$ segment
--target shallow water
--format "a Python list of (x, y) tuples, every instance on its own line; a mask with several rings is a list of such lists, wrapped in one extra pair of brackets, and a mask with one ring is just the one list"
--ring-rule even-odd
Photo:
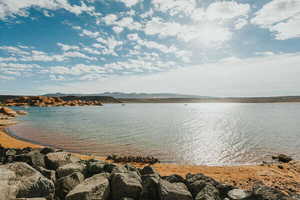
[(49, 144), (59, 148), (84, 153), (91, 153), (97, 155), (105, 155), (113, 153), (123, 155), (151, 155), (157, 157), (163, 161), (187, 164), (228, 165), (256, 163), (268, 158), (275, 153), (287, 153), (300, 160), (300, 103), (247, 104), (229, 103), (202, 103), (197, 104), (127, 104), (123, 106), (119, 104), (107, 104), (101, 107), (96, 106), (90, 107), (57, 107), (41, 108), (35, 107), (25, 108), (30, 114), (19, 119), (22, 123), (10, 128), (16, 136), (43, 144)]

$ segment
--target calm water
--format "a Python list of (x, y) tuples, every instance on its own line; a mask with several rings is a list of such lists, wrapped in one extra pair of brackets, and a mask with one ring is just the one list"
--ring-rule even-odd
[(91, 153), (97, 155), (106, 155), (112, 153), (124, 155), (152, 155), (159, 158), (163, 161), (191, 164), (226, 165), (255, 163), (267, 158), (274, 153), (287, 153), (300, 160), (300, 103), (262, 104), (244, 104), (230, 103), (185, 104), (180, 104), (127, 104), (123, 106), (119, 104), (107, 104), (102, 107), (73, 107), (25, 108), (30, 114), (20, 118), (21, 123), (11, 128), (15, 135), (26, 139), (44, 144), (49, 144), (58, 148), (85, 153)]

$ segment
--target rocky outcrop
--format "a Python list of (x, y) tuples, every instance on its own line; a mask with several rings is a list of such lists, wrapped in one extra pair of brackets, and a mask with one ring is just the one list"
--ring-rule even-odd
[(10, 117), (16, 117), (17, 116), (17, 112), (10, 108), (4, 107), (0, 107), (0, 113), (4, 115), (6, 115)]
[(8, 191), (8, 194), (16, 197), (14, 198), (26, 198), (43, 197), (52, 198), (54, 195), (54, 183), (50, 180), (46, 178), (39, 172), (27, 164), (22, 162), (16, 162), (14, 163), (8, 164), (0, 166), (0, 172), (4, 173), (8, 180), (8, 184), (6, 187), (5, 191)]
[(110, 185), (108, 177), (110, 175), (104, 174), (97, 174), (85, 180), (80, 184), (76, 186), (73, 190), (70, 191), (66, 197), (66, 200), (90, 200), (97, 199), (106, 200), (109, 198), (110, 192)]
[[(92, 101), (78, 100), (80, 99), (70, 100), (66, 100), (66, 101), (58, 97), (37, 96), (36, 96), (23, 96), (18, 98), (10, 99), (6, 100), (5, 103), (7, 106), (34, 106), (41, 107), (60, 106), (77, 106), (94, 105), (101, 106), (102, 104), (101, 102), (97, 100)], [(25, 112), (20, 112), (20, 114), (25, 114)]]
[(74, 163), (78, 162), (80, 159), (74, 156), (70, 153), (64, 152), (55, 152), (53, 153), (48, 153), (45, 157), (45, 163), (48, 169), (56, 170), (57, 169), (62, 166), (67, 164)]
[(107, 200), (299, 200), (299, 194), (292, 194), (288, 196), (274, 188), (269, 187), (258, 182), (252, 190), (246, 191), (229, 185), (225, 185), (213, 179), (202, 174), (187, 174), (185, 178), (175, 174), (163, 177), (158, 174), (154, 168), (149, 165), (141, 169), (132, 166), (128, 164), (124, 165), (119, 165), (102, 161), (93, 160), (83, 161), (66, 152), (56, 150), (51, 148), (35, 149), (28, 148), (20, 149), (7, 149), (0, 146), (0, 199), (15, 200), (19, 199), (34, 200), (92, 200), (96, 199)]

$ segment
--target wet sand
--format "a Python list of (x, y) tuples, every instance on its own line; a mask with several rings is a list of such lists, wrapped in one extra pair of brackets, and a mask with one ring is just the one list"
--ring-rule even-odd
[[(250, 189), (256, 181), (260, 181), (269, 186), (277, 188), (284, 192), (288, 192), (288, 191), (300, 193), (300, 161), (293, 161), (287, 164), (275, 163), (271, 164), (257, 165), (231, 166), (196, 166), (161, 163), (153, 165), (156, 170), (163, 176), (174, 174), (184, 176), (188, 173), (202, 173), (215, 179), (220, 182), (237, 186), (246, 189)], [(6, 124), (8, 125), (12, 122), (5, 122), (0, 120), (0, 137), (0, 145), (7, 148), (26, 148), (24, 147), (40, 148), (44, 146), (17, 139), (7, 134), (4, 130)], [(93, 159), (105, 160), (104, 157), (88, 155), (73, 154), (83, 159), (88, 159), (95, 158)], [(142, 167), (146, 165), (137, 163), (133, 163), (131, 164), (137, 167)]]

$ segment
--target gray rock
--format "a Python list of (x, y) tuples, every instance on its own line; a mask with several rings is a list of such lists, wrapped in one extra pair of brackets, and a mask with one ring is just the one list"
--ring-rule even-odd
[(12, 199), (16, 197), (16, 192), (17, 187), (15, 182), (16, 180), (16, 173), (2, 166), (0, 166), (0, 198), (1, 200)]
[(64, 152), (56, 152), (54, 153), (48, 153), (45, 157), (45, 163), (47, 168), (53, 170), (55, 170), (60, 167), (67, 164), (71, 163), (75, 163), (79, 161), (80, 161), (80, 159), (74, 156), (70, 153)]
[(39, 172), (27, 164), (22, 162), (16, 162), (14, 163), (0, 166), (0, 169), (9, 170), (15, 173), (15, 175), (14, 179), (11, 178), (13, 178), (12, 174), (8, 177), (10, 181), (9, 182), (9, 188), (10, 186), (9, 191), (13, 191), (17, 192), (15, 193), (17, 198), (22, 198), (45, 197), (49, 197), (53, 196), (54, 192), (54, 186), (53, 182), (46, 178)]
[(14, 200), (48, 200), (45, 198), (17, 198)]
[(79, 184), (83, 182), (84, 180), (84, 176), (83, 174), (79, 172), (75, 172), (75, 173), (69, 175), (61, 178), (57, 180), (56, 185), (56, 196), (61, 197), (59, 198), (64, 199), (67, 194)]
[(104, 167), (103, 168), (104, 172), (111, 173), (112, 173), (113, 169), (116, 167), (118, 167), (118, 165), (110, 163), (105, 163)]
[(164, 180), (166, 180), (171, 183), (181, 183), (179, 182), (186, 184), (186, 180), (182, 177), (176, 174), (174, 174), (172, 175), (163, 177)]
[(155, 174), (151, 174), (149, 175), (143, 175), (142, 178), (142, 184), (143, 188), (141, 194), (140, 200), (156, 200), (160, 198), (159, 191), (159, 185), (160, 177)]
[(229, 186), (223, 185), (211, 178), (199, 173), (200, 174), (187, 174), (186, 179), (186, 183), (194, 198), (207, 184), (209, 184), (215, 187), (219, 190), (221, 196), (224, 198), (231, 189), (233, 189), (232, 186)]
[(147, 175), (154, 174), (158, 174), (154, 168), (148, 165), (149, 166), (146, 166), (142, 169), (140, 171), (141, 175)]
[(253, 191), (255, 198), (255, 199), (262, 200), (288, 200), (288, 197), (280, 191), (270, 187), (266, 186), (262, 184), (257, 184), (253, 187)]
[(87, 164), (86, 173), (87, 177), (90, 177), (96, 174), (103, 173), (104, 171), (104, 169), (105, 163), (101, 161), (92, 161), (94, 162), (90, 162)]
[(74, 189), (70, 191), (66, 197), (66, 200), (99, 200), (106, 200), (109, 198), (110, 192), (110, 186), (109, 181), (107, 177), (107, 174), (97, 174), (85, 180), (74, 188)]
[(163, 200), (193, 200), (192, 195), (187, 188), (185, 184), (181, 183), (171, 183), (165, 180), (163, 180), (161, 179), (159, 183), (159, 191), (160, 199)]
[(57, 178), (61, 178), (62, 177), (67, 176), (76, 172), (84, 173), (85, 167), (87, 167), (83, 164), (79, 163), (70, 163), (59, 167), (56, 171)]
[(121, 199), (125, 197), (129, 197), (131, 198), (138, 199), (142, 190), (142, 181), (139, 175), (135, 172), (130, 172), (126, 173), (116, 173), (112, 174), (111, 180), (112, 194), (113, 199), (116, 200)]
[(50, 147), (45, 147), (41, 149), (40, 152), (40, 153), (45, 154), (51, 153), (55, 152), (55, 149)]
[(37, 170), (44, 176), (49, 179), (54, 183), (56, 182), (56, 172), (53, 170), (49, 170), (42, 167), (39, 167)]
[(25, 162), (31, 166), (37, 169), (39, 167), (44, 167), (45, 169), (45, 163), (44, 156), (45, 158), (44, 154), (42, 154), (37, 150), (33, 150), (28, 153), (15, 156), (14, 161)]
[(231, 199), (236, 200), (241, 200), (249, 198), (251, 195), (251, 193), (243, 190), (241, 189), (232, 189), (234, 190), (230, 190), (228, 193), (228, 195)]
[(209, 184), (208, 184), (196, 195), (195, 200), (221, 200), (219, 192), (213, 185)]

